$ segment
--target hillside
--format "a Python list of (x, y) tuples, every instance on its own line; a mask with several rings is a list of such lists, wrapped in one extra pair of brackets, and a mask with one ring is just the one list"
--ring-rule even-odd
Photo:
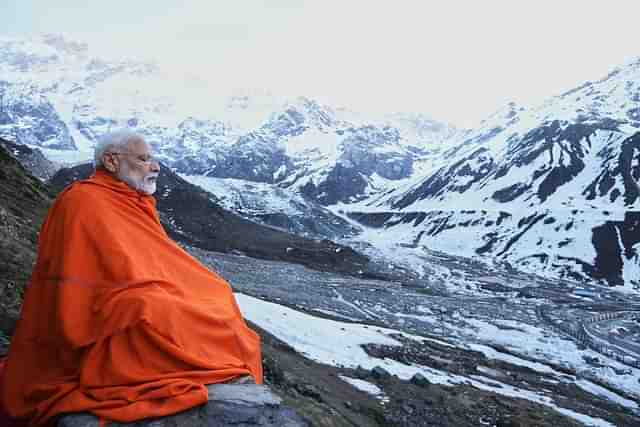
[(355, 204), (339, 205), (339, 209), (351, 213), (352, 218), (380, 228), (392, 241), (387, 244), (413, 245), (497, 264), (506, 264), (521, 270), (550, 277), (618, 287), (625, 292), (637, 292), (640, 288), (640, 264), (635, 247), (640, 237), (635, 231), (640, 203), (637, 182), (640, 177), (640, 124), (637, 114), (640, 108), (640, 60), (634, 60), (617, 68), (600, 80), (586, 83), (529, 109), (510, 104), (485, 120), (478, 128), (468, 131), (455, 146), (443, 154), (437, 167), (425, 175), (412, 177), (405, 185)]
[(0, 261), (0, 320), (0, 330), (10, 335), (19, 314), (22, 292), (29, 279), (32, 267), (36, 258), (36, 246), (39, 228), (53, 197), (53, 192), (44, 184), (28, 172), (4, 147), (9, 142), (0, 139)]

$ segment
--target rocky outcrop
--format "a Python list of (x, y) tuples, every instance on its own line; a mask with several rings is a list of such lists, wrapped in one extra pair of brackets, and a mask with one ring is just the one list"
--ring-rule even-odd
[(608, 221), (592, 230), (592, 241), (597, 254), (592, 267), (588, 263), (585, 267), (592, 277), (606, 281), (611, 286), (624, 285), (624, 276), (623, 271), (625, 264), (633, 263), (638, 255), (636, 247), (640, 239), (640, 211), (626, 211), (623, 221)]
[(47, 159), (38, 148), (33, 149), (25, 145), (19, 144), (9, 141), (0, 139), (0, 146), (2, 146), (6, 149), (8, 153), (18, 160), (32, 175), (44, 181), (49, 180), (55, 173), (59, 169), (59, 165)]
[(326, 177), (318, 182), (310, 180), (304, 185), (300, 187), (300, 192), (305, 196), (323, 205), (331, 205), (341, 201), (352, 201), (359, 195), (363, 194), (368, 182), (365, 176), (359, 172), (353, 165), (347, 162), (338, 162), (329, 172)]
[(0, 332), (11, 335), (18, 317), (21, 300), (21, 296), (29, 278), (31, 270), (36, 258), (36, 245), (39, 227), (52, 200), (52, 194), (46, 185), (32, 175), (4, 148), (8, 141), (0, 139)]

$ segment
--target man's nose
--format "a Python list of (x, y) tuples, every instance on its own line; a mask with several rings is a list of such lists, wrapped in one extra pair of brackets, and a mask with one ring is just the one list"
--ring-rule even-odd
[(159, 172), (160, 170), (160, 163), (156, 160), (155, 160), (150, 163), (150, 170), (154, 172)]

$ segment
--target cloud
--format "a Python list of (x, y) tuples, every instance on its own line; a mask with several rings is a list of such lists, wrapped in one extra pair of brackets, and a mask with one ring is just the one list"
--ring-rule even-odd
[(408, 110), (424, 112), (434, 117), (468, 125), (481, 119), (508, 101), (534, 103), (591, 79), (596, 79), (638, 52), (634, 36), (640, 3), (623, 0), (610, 0), (607, 6), (576, 0), (524, 2), (485, 1), (337, 0), (308, 1), (278, 0), (191, 1), (187, 3), (170, 0), (125, 2), (116, 0), (87, 8), (78, 0), (62, 0), (56, 3), (32, 2), (38, 29), (47, 31), (64, 30), (88, 41), (105, 55), (156, 59), (175, 72), (198, 74), (213, 86), (228, 87), (267, 88), (279, 93), (316, 96), (332, 102), (363, 110), (392, 111)]

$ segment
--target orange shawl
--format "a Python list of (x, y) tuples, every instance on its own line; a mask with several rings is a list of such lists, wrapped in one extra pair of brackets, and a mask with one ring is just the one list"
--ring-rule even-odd
[(208, 397), (205, 384), (224, 382), (238, 376), (250, 374), (261, 384), (262, 372), (259, 336), (246, 326), (228, 283), (207, 269), (168, 238), (159, 221), (153, 197), (140, 194), (103, 171), (98, 171), (92, 178), (74, 183), (61, 194), (49, 212), (40, 234), (38, 259), (27, 289), (20, 319), (11, 346), (1, 392), (4, 403), (12, 416), (30, 418), (32, 424), (42, 424), (61, 413), (89, 411), (104, 419), (125, 422), (175, 413), (206, 402)]

